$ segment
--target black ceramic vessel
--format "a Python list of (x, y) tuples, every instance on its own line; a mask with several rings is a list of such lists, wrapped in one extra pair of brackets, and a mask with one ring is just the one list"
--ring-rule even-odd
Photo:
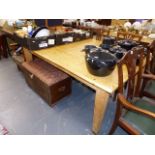
[(132, 49), (134, 47), (138, 45), (139, 45), (136, 41), (130, 40), (121, 40), (117, 42), (118, 44), (119, 45), (123, 48), (127, 50), (127, 51)]
[(85, 51), (87, 53), (93, 52), (93, 51), (97, 49), (98, 48), (94, 45), (86, 45), (82, 51)]
[(108, 49), (112, 47), (115, 43), (115, 38), (114, 37), (106, 36), (108, 37), (104, 37), (104, 38), (101, 45), (99, 46), (103, 49)]
[(118, 58), (116, 59), (121, 59), (125, 54), (127, 51), (127, 50), (122, 48), (119, 46), (115, 46), (111, 48), (108, 50)]
[(86, 61), (86, 64), (88, 69), (91, 74), (98, 76), (106, 76), (110, 74), (114, 69), (116, 64), (116, 60), (117, 61), (115, 56), (107, 52), (95, 51), (97, 52), (87, 53), (85, 57)]

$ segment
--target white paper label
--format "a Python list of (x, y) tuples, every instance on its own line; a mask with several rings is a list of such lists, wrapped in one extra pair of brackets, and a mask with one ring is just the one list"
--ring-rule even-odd
[(48, 45), (55, 45), (55, 39), (48, 39)]
[(65, 42), (73, 42), (73, 37), (65, 37), (67, 38), (63, 38), (62, 41)]
[(46, 47), (49, 45), (46, 43), (40, 43), (39, 46), (39, 48)]

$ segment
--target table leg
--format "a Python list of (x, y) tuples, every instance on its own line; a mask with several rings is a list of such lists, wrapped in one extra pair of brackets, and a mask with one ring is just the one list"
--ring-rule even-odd
[(109, 98), (110, 95), (106, 92), (102, 90), (98, 89), (99, 90), (96, 90), (95, 102), (94, 109), (93, 124), (93, 128), (92, 129), (93, 133), (97, 134), (100, 130), (103, 118), (104, 118), (104, 116), (108, 102)]
[(28, 49), (24, 48), (23, 47), (24, 58), (26, 62), (29, 62), (33, 60), (32, 55)]

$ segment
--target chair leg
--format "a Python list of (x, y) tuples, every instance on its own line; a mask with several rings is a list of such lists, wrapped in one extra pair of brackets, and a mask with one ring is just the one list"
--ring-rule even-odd
[(144, 89), (148, 81), (147, 79), (144, 79), (142, 84), (140, 93), (140, 97), (143, 97), (144, 95)]
[(3, 53), (3, 57), (8, 58), (8, 46), (6, 38), (6, 36), (2, 36), (2, 43)]
[(113, 101), (115, 101), (118, 93), (118, 89), (114, 92)]
[(121, 105), (117, 104), (115, 117), (111, 128), (109, 132), (110, 135), (112, 135), (116, 129), (118, 125), (121, 112), (120, 110), (120, 106)]
[(22, 71), (21, 70), (18, 64), (17, 66), (16, 64), (18, 71)]

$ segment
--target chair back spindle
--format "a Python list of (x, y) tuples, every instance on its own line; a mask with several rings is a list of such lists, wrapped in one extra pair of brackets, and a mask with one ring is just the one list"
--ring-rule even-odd
[[(137, 95), (140, 89), (141, 80), (141, 76), (143, 72), (143, 68), (144, 52), (144, 48), (142, 47), (137, 47), (135, 48), (134, 48), (125, 55), (118, 63), (118, 74), (119, 78), (118, 83), (119, 87), (118, 89), (119, 93), (124, 94), (125, 94), (124, 89), (124, 88), (123, 84), (125, 79), (124, 80), (123, 71), (124, 69), (122, 68), (126, 67), (128, 76), (127, 89), (127, 99), (132, 99), (135, 95), (136, 93)], [(138, 62), (138, 66), (137, 68), (137, 64)]]
[(117, 33), (117, 37), (118, 41), (120, 39), (135, 40), (140, 42), (142, 39), (142, 35), (131, 32), (127, 32), (119, 31)]

